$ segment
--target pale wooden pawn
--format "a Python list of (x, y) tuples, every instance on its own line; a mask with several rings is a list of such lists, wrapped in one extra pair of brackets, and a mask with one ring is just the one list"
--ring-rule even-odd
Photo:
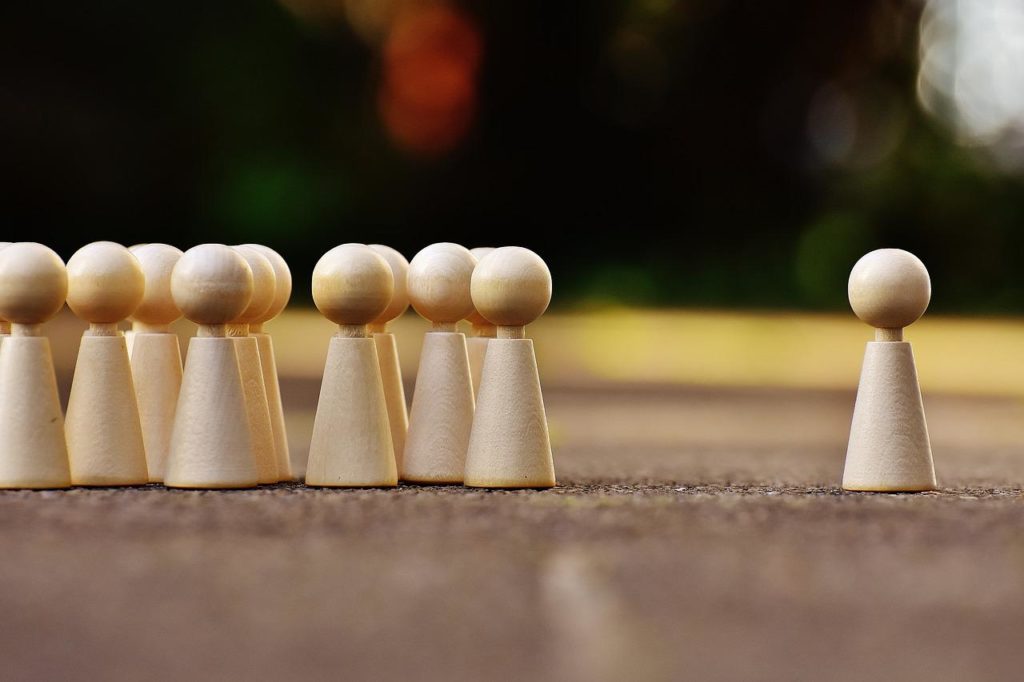
[(275, 270), (275, 293), (273, 301), (269, 308), (249, 325), (250, 334), (257, 342), (267, 398), (276, 457), (278, 478), (282, 481), (291, 481), (295, 479), (291, 462), (279, 379), (271, 336), (264, 331), (264, 325), (279, 316), (288, 304), (292, 290), (292, 276), (286, 261), (275, 251), (266, 246), (257, 244), (247, 244), (246, 246), (257, 250), (269, 260)]
[(389, 323), (403, 314), (410, 307), (406, 283), (409, 264), (403, 255), (391, 247), (373, 244), (369, 246), (384, 258), (391, 268), (394, 280), (394, 292), (390, 303), (384, 311), (369, 327), (376, 344), (396, 461), (399, 471), (401, 471), (408, 426), (408, 412), (396, 339), (394, 334), (389, 331)]
[(905, 492), (934, 490), (937, 486), (927, 426), (912, 347), (903, 338), (903, 329), (921, 317), (927, 308), (931, 297), (930, 279), (924, 264), (914, 255), (898, 249), (881, 249), (869, 253), (860, 259), (851, 272), (848, 289), (852, 309), (859, 318), (876, 329), (875, 340), (867, 344), (853, 416), (842, 487), (854, 491)]
[(90, 324), (82, 337), (69, 398), (65, 428), (73, 484), (84, 486), (144, 485), (149, 479), (142, 429), (130, 362), (125, 341), (119, 325), (136, 311), (144, 296), (145, 278), (140, 262), (123, 246), (110, 242), (94, 242), (79, 249), (67, 263), (68, 289), (67, 304), (74, 314)]
[(253, 274), (245, 259), (230, 247), (218, 244), (204, 244), (187, 250), (172, 270), (171, 291), (175, 304), (187, 319), (199, 325), (198, 336), (190, 339), (164, 478), (165, 486), (179, 488), (247, 488), (257, 485), (258, 477), (245, 398), (234, 339), (226, 335), (227, 325), (247, 308), (253, 293)]
[(67, 275), (63, 260), (50, 249), (38, 243), (14, 243), (0, 250), (0, 317), (11, 323), (11, 336), (4, 338), (0, 351), (0, 488), (65, 488), (71, 486), (71, 480), (64, 428), (49, 340), (41, 334), (40, 326), (54, 316), (64, 305), (67, 294)]
[(454, 484), (462, 482), (474, 411), (474, 401), (465, 336), (456, 329), (457, 323), (467, 317), (473, 309), (469, 286), (476, 261), (468, 250), (456, 244), (439, 243), (423, 248), (410, 263), (407, 279), (408, 294), (413, 308), (432, 324), (432, 329), (425, 334), (412, 403), (401, 477), (405, 481), (434, 484)]
[[(489, 340), (496, 336), (496, 326), (485, 319), (475, 308), (466, 319), (470, 324), (470, 331), (467, 337), (467, 346), (474, 396), (478, 396), (483, 365)], [(478, 247), (470, 250), (477, 262), (495, 249), (492, 247)]]
[(155, 243), (134, 246), (129, 249), (140, 263), (145, 277), (145, 293), (141, 303), (133, 315), (133, 329), (125, 333), (126, 343), (130, 337), (129, 352), (145, 447), (149, 482), (162, 482), (169, 452), (175, 414), (182, 378), (182, 360), (178, 335), (171, 330), (170, 325), (181, 317), (181, 313), (175, 304), (171, 292), (171, 275), (182, 254), (180, 250), (170, 245)]
[(547, 488), (555, 485), (556, 481), (547, 422), (533, 342), (525, 336), (525, 326), (540, 317), (549, 305), (552, 290), (551, 275), (544, 261), (532, 251), (519, 247), (501, 247), (483, 257), (477, 265), (472, 278), (472, 299), (476, 308), (484, 318), (497, 326), (497, 337), (489, 342), (484, 363), (465, 469), (465, 485), (472, 487), (499, 488)]
[(375, 341), (368, 337), (367, 325), (377, 319), (390, 303), (394, 289), (392, 270), (385, 259), (365, 245), (345, 244), (334, 248), (323, 256), (315, 267), (312, 278), (312, 291), (314, 302), (322, 314), (338, 326), (338, 332), (331, 340), (313, 430), (305, 481), (310, 486), (349, 487), (381, 487), (397, 485), (397, 470)]
[(271, 484), (279, 481), (277, 458), (264, 376), (257, 340), (249, 335), (249, 325), (262, 317), (273, 303), (276, 292), (276, 277), (274, 268), (268, 258), (252, 247), (234, 246), (235, 250), (246, 260), (253, 274), (253, 294), (248, 306), (228, 327), (228, 334), (235, 340), (248, 414), (259, 484)]

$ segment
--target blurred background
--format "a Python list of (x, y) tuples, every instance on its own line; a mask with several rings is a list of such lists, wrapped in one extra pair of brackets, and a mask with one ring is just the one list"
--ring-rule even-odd
[(0, 133), (5, 239), (44, 241), (66, 257), (89, 240), (165, 241), (184, 247), (206, 241), (267, 243), (283, 253), (296, 272), (296, 299), (308, 301), (308, 275), (320, 253), (342, 241), (387, 242), (410, 256), (433, 240), (457, 241), (468, 246), (522, 244), (544, 255), (555, 275), (556, 307), (579, 309), (617, 305), (842, 310), (848, 270), (863, 251), (896, 245), (921, 255), (936, 282), (933, 311), (995, 315), (1024, 311), (1024, 6), (1015, 0), (794, 0), (782, 4), (749, 1), (625, 0), (485, 2), (477, 0), (191, 0), (139, 2), (112, 0), (102, 3), (6, 3), (0, 11)]

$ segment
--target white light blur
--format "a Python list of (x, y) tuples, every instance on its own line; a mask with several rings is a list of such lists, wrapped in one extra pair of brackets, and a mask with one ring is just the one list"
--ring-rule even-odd
[(1019, 170), (1024, 169), (1024, 3), (1020, 0), (927, 0), (922, 16), (920, 30), (920, 63), (917, 87), (918, 99), (928, 112), (952, 128), (962, 144), (985, 149), (1002, 166)]

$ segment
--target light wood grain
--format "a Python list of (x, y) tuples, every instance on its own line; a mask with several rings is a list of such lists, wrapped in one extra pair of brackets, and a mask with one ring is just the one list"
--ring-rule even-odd
[(264, 333), (257, 333), (251, 335), (256, 340), (259, 351), (260, 363), (263, 375), (274, 445), (274, 450), (277, 460), (277, 474), (280, 481), (292, 481), (295, 477), (291, 464), (283, 406), (280, 389), (280, 384), (271, 335)]
[(396, 339), (392, 333), (374, 333), (373, 337), (378, 357), (394, 452), (398, 470), (401, 471), (408, 428), (408, 411), (402, 378)]
[(397, 470), (384, 392), (374, 340), (369, 338), (347, 338), (336, 336), (331, 339), (313, 430), (305, 481), (312, 486), (349, 487), (377, 487), (397, 485)]
[(425, 334), (409, 419), (409, 426), (401, 473), (402, 480), (423, 483), (461, 483), (463, 479), (466, 454), (473, 421), (474, 402), (465, 337), (461, 333), (432, 331)]
[(131, 351), (131, 366), (146, 455), (147, 467), (150, 482), (162, 482), (169, 452), (174, 420), (182, 379), (182, 362), (178, 335), (169, 333), (137, 333)]
[(556, 484), (548, 427), (532, 339), (492, 339), (487, 351), (465, 467), (465, 485), (472, 487), (505, 488), (547, 488)]

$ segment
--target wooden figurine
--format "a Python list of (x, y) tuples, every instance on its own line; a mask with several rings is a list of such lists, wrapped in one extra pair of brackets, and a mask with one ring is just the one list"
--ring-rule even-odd
[(249, 324), (250, 335), (257, 341), (267, 398), (277, 462), (278, 479), (282, 481), (291, 481), (295, 479), (291, 463), (278, 374), (271, 336), (264, 331), (264, 324), (278, 317), (288, 304), (292, 291), (292, 276), (286, 261), (274, 250), (260, 244), (246, 244), (246, 246), (257, 250), (269, 260), (275, 271), (275, 295), (269, 309)]
[(123, 246), (110, 242), (94, 242), (79, 249), (67, 263), (68, 287), (67, 304), (74, 314), (89, 323), (89, 328), (82, 336), (69, 399), (65, 426), (72, 481), (73, 485), (92, 486), (142, 485), (149, 481), (144, 441), (128, 352), (119, 324), (135, 312), (144, 297), (145, 277), (139, 261)]
[(10, 322), (12, 335), (4, 339), (0, 355), (0, 488), (67, 488), (71, 482), (64, 427), (49, 340), (41, 335), (40, 326), (63, 308), (67, 293), (67, 273), (63, 262), (55, 252), (38, 243), (14, 243), (0, 250), (0, 317)]
[[(489, 340), (496, 336), (496, 326), (487, 321), (474, 307), (467, 319), (471, 326), (467, 341), (467, 346), (474, 396), (479, 396), (480, 380), (484, 360)], [(491, 247), (479, 247), (469, 250), (478, 261), (495, 249)]]
[(252, 445), (248, 414), (234, 339), (227, 336), (227, 325), (246, 309), (253, 294), (253, 274), (245, 259), (230, 247), (218, 244), (203, 244), (186, 251), (172, 270), (171, 289), (174, 302), (186, 318), (199, 325), (198, 335), (190, 340), (164, 477), (165, 486), (179, 488), (248, 488), (258, 484), (258, 476)]
[(921, 317), (927, 308), (931, 297), (930, 279), (924, 264), (913, 254), (897, 249), (880, 249), (869, 253), (860, 259), (851, 272), (848, 288), (849, 299), (854, 312), (861, 320), (876, 328), (875, 340), (867, 344), (852, 422), (842, 487), (847, 490), (886, 492), (926, 491), (936, 489), (936, 479), (922, 399), (911, 344), (903, 340), (903, 329)]
[(228, 335), (234, 338), (246, 401), (259, 484), (271, 484), (279, 481), (277, 458), (264, 377), (257, 340), (249, 335), (249, 325), (263, 316), (272, 304), (276, 293), (276, 277), (274, 268), (268, 258), (252, 247), (234, 246), (235, 250), (246, 260), (253, 274), (253, 295), (247, 308), (228, 325)]
[(314, 425), (306, 474), (306, 485), (340, 487), (380, 487), (397, 485), (397, 471), (384, 392), (374, 339), (368, 337), (367, 325), (377, 319), (390, 303), (394, 288), (392, 271), (386, 260), (367, 246), (359, 244), (344, 244), (327, 252), (316, 265), (312, 277), (312, 290), (314, 302), (322, 314), (338, 326), (338, 332), (331, 339)]
[(145, 277), (145, 295), (133, 316), (132, 345), (130, 351), (132, 373), (138, 405), (150, 482), (162, 482), (170, 445), (176, 407), (182, 379), (182, 361), (178, 335), (170, 330), (170, 325), (181, 317), (181, 313), (175, 304), (171, 292), (171, 274), (183, 252), (170, 245), (154, 243), (132, 247), (131, 252), (138, 259)]
[(408, 295), (415, 310), (432, 324), (432, 329), (425, 334), (411, 408), (401, 479), (415, 483), (453, 484), (462, 482), (470, 431), (473, 421), (474, 401), (465, 336), (456, 329), (457, 323), (468, 316), (474, 307), (470, 294), (470, 282), (476, 262), (469, 250), (456, 244), (438, 243), (424, 248), (411, 260), (407, 279)]
[(408, 268), (408, 262), (403, 255), (394, 249), (383, 245), (369, 245), (386, 260), (391, 268), (394, 279), (394, 293), (390, 303), (384, 312), (368, 327), (376, 344), (396, 461), (400, 472), (402, 468), (403, 456), (408, 427), (408, 414), (397, 345), (394, 334), (388, 331), (389, 323), (403, 314), (409, 306), (409, 302), (406, 284)]
[(547, 488), (556, 484), (546, 416), (532, 339), (525, 338), (525, 326), (540, 317), (549, 305), (552, 289), (551, 275), (544, 261), (529, 249), (502, 246), (480, 260), (472, 276), (472, 297), (474, 305), (483, 317), (497, 326), (497, 337), (489, 342), (483, 369), (465, 470), (465, 485), (472, 487), (503, 488)]

